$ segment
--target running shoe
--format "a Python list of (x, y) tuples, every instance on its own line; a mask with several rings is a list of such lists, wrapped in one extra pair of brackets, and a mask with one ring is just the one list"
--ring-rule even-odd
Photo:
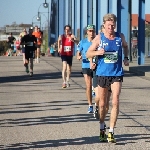
[(30, 75), (31, 78), (33, 76), (33, 72), (30, 72), (29, 76)]
[(26, 73), (29, 73), (29, 69), (27, 64), (23, 65), (25, 66), (25, 69)]
[(67, 87), (66, 83), (63, 83), (62, 86), (62, 88), (66, 88)]
[(88, 109), (88, 113), (93, 113), (93, 106), (89, 106)]
[(116, 138), (115, 140), (114, 135), (111, 131), (110, 133), (109, 131), (107, 139), (109, 141), (107, 142), (116, 143)]
[(68, 81), (66, 85), (68, 87), (70, 87), (70, 83)]
[(105, 130), (100, 130), (100, 134), (99, 138), (100, 142), (107, 142), (107, 135), (105, 134)]

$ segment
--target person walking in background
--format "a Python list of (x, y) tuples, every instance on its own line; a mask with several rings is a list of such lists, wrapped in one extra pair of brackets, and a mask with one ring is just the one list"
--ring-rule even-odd
[(25, 36), (27, 32), (25, 27), (21, 33), (20, 32), (19, 38), (20, 36), (20, 40), (21, 42), (21, 38), (24, 37), (24, 34)]
[(51, 56), (54, 56), (54, 45), (52, 43), (50, 47), (50, 52)]
[(12, 56), (12, 55), (14, 48), (14, 43), (16, 39), (12, 34), (13, 33), (10, 33), (8, 38), (7, 41), (9, 49), (8, 50), (8, 56)]

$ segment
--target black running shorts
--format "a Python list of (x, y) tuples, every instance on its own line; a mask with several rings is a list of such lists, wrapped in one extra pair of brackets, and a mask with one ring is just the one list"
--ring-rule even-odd
[(82, 68), (82, 72), (83, 74), (87, 74), (89, 76), (93, 77), (93, 71), (89, 68)]
[(98, 85), (103, 88), (110, 87), (112, 83), (113, 84), (115, 82), (123, 82), (123, 76), (98, 76)]

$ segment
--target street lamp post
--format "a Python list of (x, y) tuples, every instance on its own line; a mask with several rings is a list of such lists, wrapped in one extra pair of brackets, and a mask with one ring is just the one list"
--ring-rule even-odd
[(49, 10), (49, 5), (46, 1), (46, 0), (45, 1), (45, 3), (43, 3), (44, 8), (48, 8), (48, 46), (49, 48), (50, 40), (50, 23)]
[(38, 11), (38, 15), (36, 19), (38, 20), (36, 21), (40, 21), (40, 29), (41, 27), (41, 17), (39, 12)]
[[(43, 3), (43, 7), (48, 9), (48, 13), (47, 11), (48, 15), (48, 46), (49, 48), (50, 40), (50, 23), (49, 10), (49, 3), (46, 2), (46, 0), (45, 1), (44, 3)], [(36, 19), (40, 19), (40, 15), (39, 14), (40, 12), (39, 11), (40, 7), (42, 4), (41, 4), (38, 9), (38, 18)], [(41, 25), (41, 24), (40, 23), (40, 25)]]

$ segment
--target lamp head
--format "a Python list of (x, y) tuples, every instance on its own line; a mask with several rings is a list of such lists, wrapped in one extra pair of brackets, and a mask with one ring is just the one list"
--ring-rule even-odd
[(39, 16), (37, 16), (37, 21), (40, 21), (41, 19), (41, 17)]
[(44, 2), (46, 3), (43, 3), (44, 8), (48, 8), (49, 4), (48, 6), (48, 3)]

